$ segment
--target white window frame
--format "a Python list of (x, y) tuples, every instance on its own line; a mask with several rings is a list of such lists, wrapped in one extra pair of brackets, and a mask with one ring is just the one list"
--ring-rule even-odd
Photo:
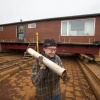
[(30, 23), (32, 24), (28, 24), (28, 28), (36, 28), (36, 23)]
[(3, 31), (3, 27), (0, 27), (0, 31)]
[[(90, 19), (94, 20), (93, 27), (93, 34), (92, 35), (88, 34), (88, 35), (87, 34), (81, 35), (69, 35), (70, 31), (69, 33), (70, 29), (69, 31), (70, 27), (69, 29), (69, 22), (71, 21), (75, 21), (73, 20), (65, 20), (61, 21), (61, 36), (90, 36), (94, 36), (95, 34), (95, 25), (96, 19), (94, 18), (89, 18), (87, 19), (75, 19), (76, 21), (81, 20), (85, 20), (83, 21), (87, 20), (91, 20)], [(62, 26), (63, 22), (66, 22), (67, 24), (67, 28), (66, 26), (67, 30), (66, 34), (63, 35), (62, 30)]]

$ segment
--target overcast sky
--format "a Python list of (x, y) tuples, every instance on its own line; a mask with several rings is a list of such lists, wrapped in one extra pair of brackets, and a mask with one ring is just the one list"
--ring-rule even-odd
[(80, 15), (89, 14), (100, 13), (100, 0), (0, 0), (1, 1), (0, 4), (0, 24), (2, 24), (18, 22), (19, 22), (21, 18), (23, 20), (21, 21), (26, 21), (38, 19), (52, 18), (57, 17), (71, 16)]

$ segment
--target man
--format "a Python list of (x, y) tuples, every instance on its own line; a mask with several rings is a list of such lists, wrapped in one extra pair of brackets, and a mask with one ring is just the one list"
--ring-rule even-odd
[[(32, 82), (36, 88), (36, 94), (35, 92), (36, 98), (36, 100), (62, 100), (61, 95), (60, 84), (59, 80), (60, 82), (60, 76), (59, 76), (50, 69), (43, 64), (42, 59), (44, 58), (40, 57), (38, 57), (40, 58), (35, 61), (37, 62), (34, 62), (32, 73)], [(64, 67), (58, 55), (56, 55), (57, 45), (57, 44), (54, 39), (45, 39), (44, 43), (43, 44), (43, 50), (42, 55), (46, 57), (57, 64), (62, 67)], [(62, 76), (63, 81), (68, 82), (69, 78), (70, 77), (66, 74), (63, 78)]]

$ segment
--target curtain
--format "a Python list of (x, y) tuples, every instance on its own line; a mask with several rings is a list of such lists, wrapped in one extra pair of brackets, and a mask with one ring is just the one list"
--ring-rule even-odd
[(89, 36), (94, 35), (94, 19), (89, 19), (85, 20), (85, 35), (91, 35)]

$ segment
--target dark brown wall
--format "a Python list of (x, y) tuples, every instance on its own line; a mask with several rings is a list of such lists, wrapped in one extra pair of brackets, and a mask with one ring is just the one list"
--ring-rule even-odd
[[(82, 43), (93, 43), (95, 41), (100, 41), (100, 17), (92, 17), (90, 18), (95, 18), (96, 19), (95, 28), (95, 33), (94, 34), (96, 35), (92, 36), (61, 36), (60, 39), (61, 42), (69, 42)], [(89, 18), (91, 17), (84, 17), (86, 18), (82, 18), (82, 19)], [(71, 19), (67, 19), (65, 20), (69, 20)], [(78, 19), (80, 19), (79, 17)]]
[(9, 25), (11, 26), (7, 25), (9, 26), (3, 26), (3, 31), (0, 31), (0, 39), (7, 41), (10, 41), (16, 39), (16, 25)]
[(60, 29), (61, 25), (60, 27), (60, 21), (44, 21), (42, 22), (37, 22), (36, 24), (36, 28), (28, 29), (28, 26), (26, 26), (26, 30), (27, 36), (25, 37), (34, 37), (35, 39), (35, 35), (37, 31), (39, 35), (39, 39), (41, 42), (44, 41), (45, 38), (56, 38), (54, 39), (58, 40), (58, 35), (60, 35)]
[(94, 38), (95, 36), (95, 40), (100, 41), (100, 17), (98, 17), (96, 18), (95, 29), (95, 35)]
[[(64, 42), (69, 42), (84, 43), (91, 43), (95, 41), (100, 41), (100, 17), (96, 17), (95, 32), (95, 36), (60, 36), (61, 32), (61, 22), (63, 19), (59, 20), (42, 21), (38, 22), (30, 22), (32, 23), (36, 23), (36, 28), (30, 28), (29, 30), (28, 25), (30, 23), (24, 23), (26, 31), (26, 42), (30, 42), (28, 41), (32, 40), (36, 41), (36, 32), (40, 33), (39, 34), (39, 41), (42, 42), (43, 42), (45, 38), (53, 38), (57, 41)], [(17, 42), (16, 31), (16, 26), (18, 25), (6, 25), (8, 26), (4, 26), (4, 30), (2, 31), (0, 31), (0, 39), (7, 39), (5, 40), (12, 38), (14, 39), (15, 38)], [(64, 19), (65, 20), (70, 20), (68, 19)], [(82, 19), (84, 19), (83, 17)]]

